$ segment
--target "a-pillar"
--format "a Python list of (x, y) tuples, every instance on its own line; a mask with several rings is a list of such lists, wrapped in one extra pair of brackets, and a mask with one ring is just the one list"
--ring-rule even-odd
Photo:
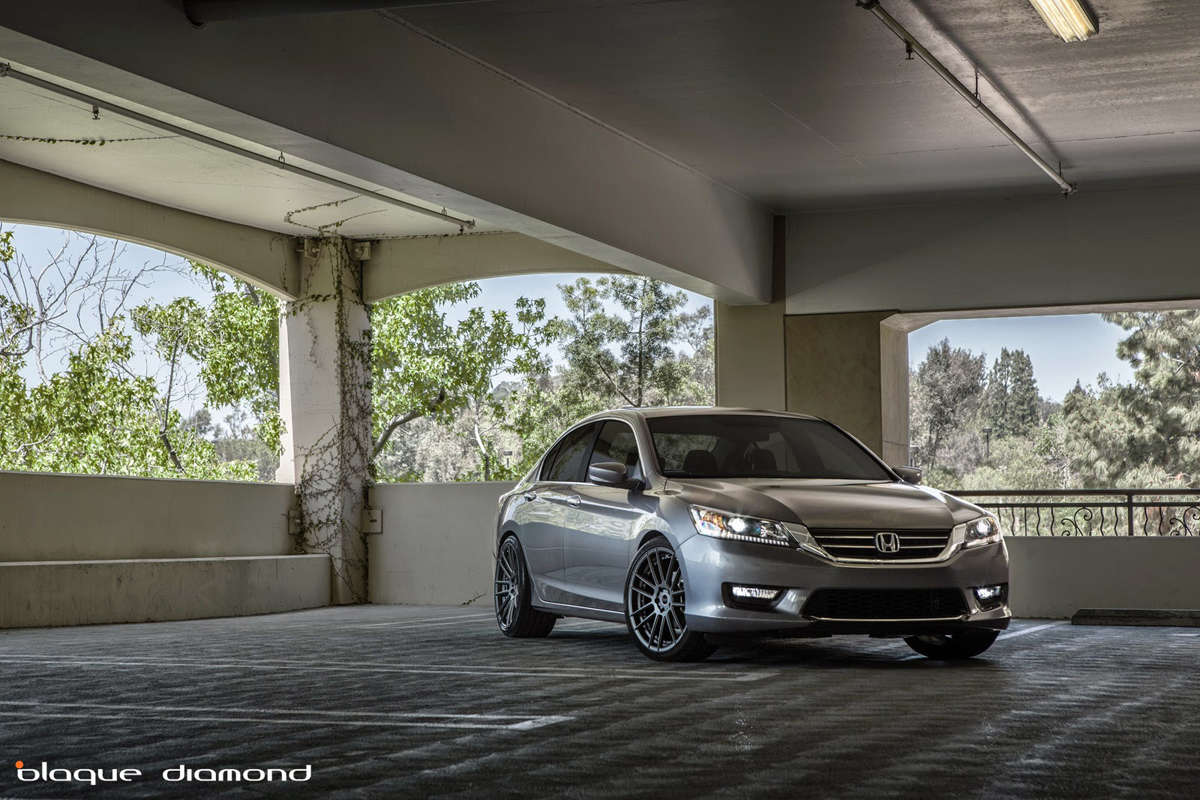
[(280, 410), (286, 429), (277, 481), (295, 483), (299, 518), (293, 527), (299, 552), (329, 553), (332, 563), (332, 598), (339, 604), (367, 601), (367, 541), (360, 527), (370, 461), (371, 435), (371, 396), (369, 358), (369, 319), (362, 295), (362, 266), (351, 258), (351, 243), (338, 237), (305, 240), (299, 300), (289, 303), (280, 326)]
[(890, 464), (899, 466), (909, 464), (909, 376), (907, 331), (892, 312), (787, 316), (786, 321), (787, 374), (787, 410), (824, 417), (850, 432)]

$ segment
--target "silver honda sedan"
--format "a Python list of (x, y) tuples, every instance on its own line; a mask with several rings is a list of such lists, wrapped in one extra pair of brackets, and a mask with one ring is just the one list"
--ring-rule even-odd
[(501, 631), (514, 638), (547, 637), (560, 617), (576, 617), (625, 623), (642, 653), (659, 661), (701, 660), (731, 637), (862, 635), (903, 638), (915, 651), (934, 659), (970, 658), (984, 652), (1008, 624), (1008, 556), (996, 518), (980, 508), (919, 484), (920, 471), (887, 465), (853, 437), (827, 421), (805, 415), (726, 408), (619, 409), (595, 415), (568, 429), (512, 491), (501, 497), (496, 532), (495, 612)]

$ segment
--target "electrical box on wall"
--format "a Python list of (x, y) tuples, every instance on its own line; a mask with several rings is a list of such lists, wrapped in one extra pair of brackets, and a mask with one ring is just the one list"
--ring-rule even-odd
[(370, 534), (382, 534), (382, 509), (374, 509), (368, 508), (363, 510), (361, 529), (363, 533)]

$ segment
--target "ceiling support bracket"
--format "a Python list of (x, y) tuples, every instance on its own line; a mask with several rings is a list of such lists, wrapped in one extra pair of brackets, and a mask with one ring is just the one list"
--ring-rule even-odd
[(1058, 171), (1037, 153), (1002, 120), (983, 103), (978, 94), (978, 88), (974, 93), (955, 76), (881, 6), (879, 0), (857, 0), (855, 5), (871, 12), (900, 39), (905, 42), (908, 54), (914, 52), (949, 85), (1047, 175), (1059, 186), (1063, 195), (1068, 196), (1077, 191), (1077, 185), (1067, 181), (1061, 174), (1061, 163)]

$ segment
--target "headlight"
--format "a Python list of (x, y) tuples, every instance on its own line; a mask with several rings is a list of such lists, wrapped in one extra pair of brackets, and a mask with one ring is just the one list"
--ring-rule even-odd
[(780, 522), (732, 514), (698, 506), (690, 506), (690, 512), (698, 533), (711, 537), (786, 546), (793, 546), (794, 542), (784, 525)]
[(967, 523), (965, 527), (964, 547), (972, 547), (1001, 542), (1002, 536), (998, 520), (990, 514)]

